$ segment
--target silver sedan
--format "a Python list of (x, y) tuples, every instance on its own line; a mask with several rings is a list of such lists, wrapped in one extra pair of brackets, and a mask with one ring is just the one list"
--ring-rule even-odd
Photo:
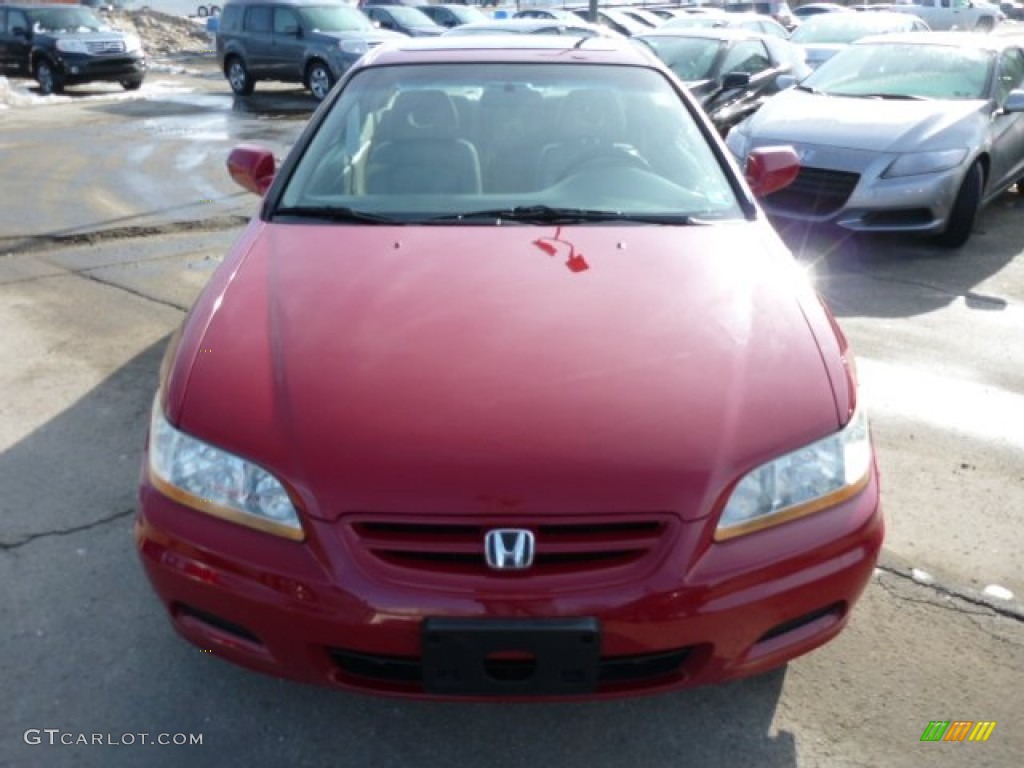
[(921, 32), (865, 38), (833, 57), (800, 84), (769, 99), (759, 111), (731, 131), (726, 143), (742, 162), (755, 147), (791, 144), (801, 158), (802, 168), (794, 184), (763, 199), (763, 208), (773, 217), (816, 223), (833, 223), (853, 231), (907, 232), (934, 235), (945, 245), (958, 248), (968, 240), (978, 210), (1024, 176), (1024, 49), (1010, 38), (957, 33)]

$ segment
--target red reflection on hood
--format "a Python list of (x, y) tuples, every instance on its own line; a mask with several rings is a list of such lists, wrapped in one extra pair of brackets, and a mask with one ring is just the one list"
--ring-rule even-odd
[(556, 227), (556, 231), (553, 237), (539, 238), (532, 243), (550, 256), (555, 256), (561, 250), (568, 247), (568, 256), (565, 263), (571, 272), (577, 273), (589, 269), (589, 265), (582, 254), (577, 252), (574, 245), (561, 237), (561, 227)]

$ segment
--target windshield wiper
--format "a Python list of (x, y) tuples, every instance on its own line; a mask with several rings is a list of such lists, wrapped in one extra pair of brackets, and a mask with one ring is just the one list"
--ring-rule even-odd
[(860, 98), (868, 98), (890, 100), (908, 100), (921, 101), (932, 100), (927, 97), (907, 94), (874, 93), (843, 94)]
[(826, 96), (831, 95), (814, 87), (802, 84), (798, 84), (793, 87), (797, 90), (801, 90), (815, 95), (820, 95)]
[(669, 225), (697, 225), (710, 223), (688, 215), (674, 214), (642, 213), (533, 205), (488, 209), (433, 217), (420, 222), (427, 224), (478, 223), (494, 223), (509, 222), (539, 224), (571, 224), (600, 222), (647, 223)]
[(348, 207), (322, 206), (292, 206), (290, 207), (279, 207), (273, 213), (273, 217), (285, 216), (298, 218), (321, 219), (329, 221), (389, 225), (404, 225), (410, 222), (376, 214), (361, 211)]

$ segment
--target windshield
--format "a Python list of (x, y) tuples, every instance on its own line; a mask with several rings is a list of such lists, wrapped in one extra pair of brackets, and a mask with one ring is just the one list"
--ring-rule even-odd
[(720, 40), (705, 38), (692, 38), (651, 36), (638, 38), (652, 48), (656, 55), (681, 79), (685, 81), (705, 80), (711, 77), (714, 65), (723, 44)]
[(586, 211), (591, 220), (621, 216), (716, 219), (743, 216), (725, 169), (670, 81), (657, 71), (645, 68), (597, 65), (474, 63), (375, 67), (359, 71), (345, 87), (318, 128), (284, 186), (273, 216), (317, 212), (328, 218), (356, 215), (408, 222), (463, 217), (495, 218), (494, 211)]
[(354, 8), (334, 5), (326, 6), (302, 6), (298, 8), (303, 16), (308, 27), (313, 31), (334, 32), (373, 30), (373, 26), (361, 12)]
[(800, 44), (850, 44), (861, 38), (876, 34), (910, 31), (916, 17), (900, 14), (893, 14), (897, 17), (875, 13), (833, 13), (817, 15), (803, 22), (789, 37), (792, 42)]
[(486, 21), (489, 17), (477, 8), (472, 6), (456, 6), (449, 9), (453, 16), (462, 23), (470, 23), (482, 21)]
[(410, 26), (435, 26), (433, 21), (423, 13), (415, 8), (407, 6), (389, 6), (387, 9), (394, 18), (401, 23)]
[(68, 8), (25, 9), (33, 25), (33, 30), (37, 32), (88, 32), (105, 31), (110, 28), (91, 11), (82, 7), (66, 7)]
[(852, 45), (830, 59), (801, 83), (801, 87), (831, 95), (866, 95), (961, 100), (986, 98), (994, 57), (991, 51), (957, 46), (926, 44), (888, 43), (866, 43)]

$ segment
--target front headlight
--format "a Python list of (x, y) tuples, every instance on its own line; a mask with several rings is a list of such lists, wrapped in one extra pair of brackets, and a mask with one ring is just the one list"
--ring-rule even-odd
[(947, 150), (904, 154), (892, 162), (882, 175), (883, 178), (888, 178), (936, 173), (954, 168), (962, 163), (967, 155), (967, 149), (952, 149)]
[(304, 540), (304, 534), (296, 511), (285, 489), (277, 479), (260, 467), (190, 436), (172, 427), (163, 415), (159, 393), (152, 408), (149, 443), (149, 472), (152, 483), (161, 493), (191, 508), (247, 526), (297, 541)]
[(730, 129), (726, 137), (726, 145), (735, 157), (742, 163), (745, 159), (748, 152), (750, 139), (749, 135), (743, 130), (746, 123), (746, 120)]
[(361, 40), (341, 40), (339, 43), (339, 47), (344, 53), (356, 54), (360, 55), (367, 52), (368, 46), (366, 42)]
[(130, 53), (142, 51), (142, 44), (141, 40), (138, 36), (131, 34), (127, 34), (124, 38), (126, 53)]
[(84, 41), (73, 39), (58, 39), (56, 42), (56, 49), (65, 53), (75, 53), (86, 54), (88, 53), (88, 49)]
[(720, 518), (715, 535), (716, 540), (721, 541), (794, 519), (834, 505), (856, 494), (867, 485), (872, 461), (872, 454), (867, 420), (862, 409), (856, 412), (848, 424), (837, 433), (755, 468), (741, 479), (731, 493)]

